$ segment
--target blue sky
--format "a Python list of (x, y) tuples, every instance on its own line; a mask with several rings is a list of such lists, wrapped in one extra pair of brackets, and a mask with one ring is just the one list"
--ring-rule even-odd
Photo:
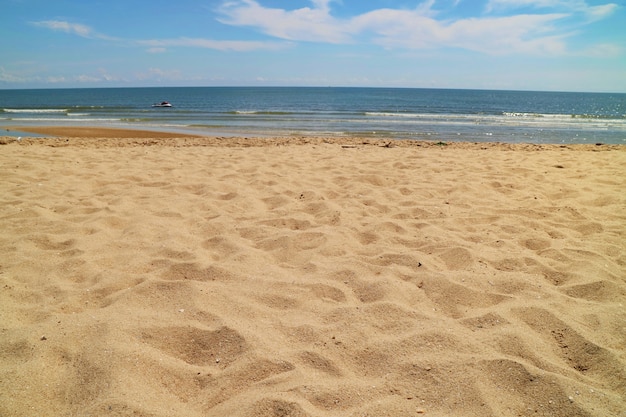
[(125, 86), (247, 86), (255, 85), (414, 87), (626, 92), (626, 5), (623, 0), (388, 0), (88, 0), (0, 0), (0, 88), (114, 87)]

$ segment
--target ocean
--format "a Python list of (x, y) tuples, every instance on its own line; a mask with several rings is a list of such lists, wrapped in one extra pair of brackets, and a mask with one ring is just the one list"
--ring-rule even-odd
[[(381, 138), (471, 142), (492, 141), (516, 143), (591, 143), (626, 144), (626, 93), (587, 93), (389, 88), (298, 87), (157, 87), (153, 88), (123, 88), (0, 90), (0, 136), (35, 136), (7, 129), (16, 126), (51, 125), (92, 126), (159, 130), (215, 136), (340, 135)], [(169, 100), (173, 108), (157, 108), (151, 104)]]

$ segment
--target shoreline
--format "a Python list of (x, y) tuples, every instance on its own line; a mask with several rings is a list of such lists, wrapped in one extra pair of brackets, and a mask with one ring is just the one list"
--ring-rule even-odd
[[(447, 141), (373, 138), (354, 136), (318, 136), (296, 135), (274, 136), (212, 136), (174, 132), (134, 129), (113, 128), (93, 126), (9, 126), (6, 131), (20, 131), (38, 134), (39, 136), (22, 137), (18, 142), (29, 143), (38, 143), (43, 142), (53, 146), (76, 144), (99, 146), (150, 145), (171, 146), (266, 146), (316, 144), (335, 144), (346, 146), (370, 145), (389, 148), (396, 147), (437, 147), (471, 149), (524, 149), (528, 150), (551, 149), (602, 150), (626, 150), (626, 145), (618, 144), (551, 144), (465, 141)], [(2, 138), (3, 143), (18, 141), (14, 135)]]
[(68, 137), (75, 138), (79, 137), (86, 138), (161, 138), (184, 137), (201, 137), (199, 135), (184, 133), (179, 133), (156, 130), (121, 128), (114, 128), (94, 126), (9, 126), (4, 130), (9, 131), (15, 131), (33, 133), (41, 135), (50, 135), (54, 137)]

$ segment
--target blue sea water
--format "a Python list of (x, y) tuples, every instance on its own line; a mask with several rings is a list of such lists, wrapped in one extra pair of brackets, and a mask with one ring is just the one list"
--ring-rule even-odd
[[(515, 143), (593, 143), (626, 144), (626, 94), (428, 89), (387, 88), (283, 87), (157, 87), (146, 88), (0, 90), (0, 135), (17, 135), (6, 128), (17, 126), (52, 125), (95, 126), (160, 130), (223, 136), (295, 135), (336, 135), (444, 141), (495, 141)], [(172, 108), (154, 108), (151, 104), (167, 100), (173, 104)]]

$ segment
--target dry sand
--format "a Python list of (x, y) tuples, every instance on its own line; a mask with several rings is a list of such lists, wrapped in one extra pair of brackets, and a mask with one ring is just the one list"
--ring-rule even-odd
[(555, 146), (381, 142), (353, 139), (293, 138), (264, 139), (188, 138), (169, 139), (117, 131), (137, 139), (63, 138), (0, 140), (0, 272), (0, 415), (4, 417), (87, 416), (442, 416), (623, 416), (626, 406), (626, 148), (618, 146)]

